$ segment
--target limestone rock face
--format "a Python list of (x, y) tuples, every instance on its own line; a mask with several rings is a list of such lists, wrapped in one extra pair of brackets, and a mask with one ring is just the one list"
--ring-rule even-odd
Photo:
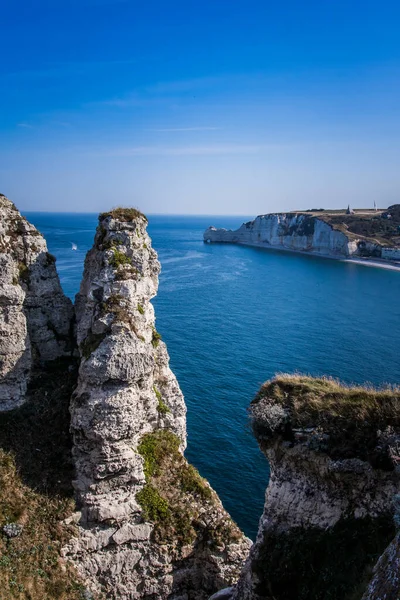
[[(347, 388), (332, 380), (315, 380), (305, 377), (280, 376), (263, 386), (251, 407), (253, 428), (261, 448), (269, 460), (271, 475), (257, 537), (238, 584), (232, 596), (233, 600), (290, 600), (323, 598), (331, 599), (360, 597), (367, 584), (371, 567), (393, 537), (394, 531), (392, 507), (400, 478), (390, 461), (390, 446), (397, 446), (400, 435), (399, 393)], [(396, 552), (392, 549), (386, 552), (393, 557)], [(375, 600), (381, 596), (366, 596)]]
[(362, 600), (397, 600), (400, 596), (400, 533), (397, 533), (394, 539), (389, 545), (378, 561), (374, 569), (373, 577), (365, 594), (363, 595)]
[(71, 354), (73, 348), (72, 329), (73, 308), (69, 299), (64, 296), (56, 270), (54, 257), (48, 253), (45, 240), (35, 227), (28, 222), (5, 196), (0, 195), (0, 303), (1, 307), (0, 320), (0, 411), (10, 410), (23, 404), (28, 384), (37, 365)]
[(77, 338), (81, 356), (78, 385), (71, 403), (71, 426), (76, 473), (75, 488), (81, 512), (80, 535), (65, 548), (65, 555), (73, 561), (92, 590), (106, 593), (107, 598), (123, 600), (164, 598), (201, 600), (236, 581), (250, 543), (231, 521), (215, 493), (186, 462), (182, 453), (186, 445), (186, 410), (181, 390), (170, 368), (167, 350), (155, 328), (154, 310), (150, 301), (157, 291), (160, 266), (146, 230), (147, 219), (137, 211), (118, 209), (100, 217), (93, 248), (87, 255), (83, 279), (76, 301)]
[(244, 224), (235, 231), (210, 227), (205, 231), (203, 237), (205, 242), (216, 242), (235, 243), (254, 246), (304, 252), (341, 258), (357, 255), (381, 256), (381, 247), (378, 243), (374, 244), (364, 240), (360, 242), (350, 238), (341, 231), (334, 228), (328, 223), (317, 217), (296, 213), (264, 214), (251, 221)]

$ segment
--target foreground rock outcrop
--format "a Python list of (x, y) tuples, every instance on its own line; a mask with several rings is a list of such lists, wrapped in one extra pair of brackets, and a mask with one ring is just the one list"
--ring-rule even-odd
[(185, 404), (177, 381), (170, 369), (166, 347), (155, 328), (154, 311), (150, 301), (157, 291), (160, 266), (146, 231), (147, 219), (137, 211), (120, 209), (101, 215), (93, 249), (87, 255), (83, 280), (76, 302), (77, 340), (81, 356), (78, 385), (71, 402), (71, 426), (76, 473), (75, 487), (81, 512), (80, 533), (65, 549), (65, 555), (74, 562), (83, 578), (94, 591), (116, 599), (204, 599), (219, 589), (233, 583), (237, 578), (250, 544), (224, 510), (216, 494), (183, 457), (186, 440)]
[(73, 310), (72, 304), (62, 291), (55, 265), (55, 259), (47, 250), (47, 246), (43, 236), (18, 211), (11, 201), (4, 196), (0, 195), (0, 325), (0, 411), (12, 410), (25, 402), (27, 389), (37, 367), (59, 358), (71, 355), (73, 348), (72, 324)]
[(363, 596), (361, 600), (397, 600), (400, 596), (400, 534), (399, 532), (379, 559), (374, 569), (374, 574), (366, 592)]
[[(369, 580), (372, 567), (394, 535), (392, 503), (399, 486), (399, 474), (393, 466), (390, 449), (397, 447), (400, 437), (400, 395), (398, 390), (379, 391), (362, 388), (347, 388), (330, 379), (315, 379), (298, 376), (279, 376), (263, 386), (251, 406), (251, 416), (255, 435), (270, 464), (271, 476), (257, 538), (238, 584), (232, 596), (233, 600), (328, 600), (361, 598)], [(386, 569), (385, 579), (398, 562), (395, 549), (391, 545), (380, 561)], [(369, 599), (395, 600), (396, 595), (368, 595)], [(382, 564), (378, 570), (382, 575)]]
[(261, 215), (252, 221), (244, 223), (235, 231), (210, 227), (203, 234), (204, 241), (214, 243), (232, 243), (269, 248), (304, 252), (337, 258), (347, 258), (352, 256), (381, 258), (387, 260), (400, 261), (400, 206), (396, 205), (389, 208), (386, 213), (346, 214), (337, 215), (328, 211), (318, 211), (314, 213), (281, 213)]

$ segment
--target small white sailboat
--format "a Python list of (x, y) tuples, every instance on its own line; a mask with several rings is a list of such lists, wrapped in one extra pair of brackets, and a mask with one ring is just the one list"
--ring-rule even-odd
[(71, 249), (76, 251), (78, 248), (76, 244), (72, 242), (71, 243), (72, 248)]

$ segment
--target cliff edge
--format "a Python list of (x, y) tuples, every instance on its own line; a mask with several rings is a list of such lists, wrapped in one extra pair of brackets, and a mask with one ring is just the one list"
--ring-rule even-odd
[(233, 596), (233, 600), (316, 600), (359, 599), (366, 589), (374, 564), (394, 536), (393, 502), (399, 486), (399, 473), (394, 467), (391, 454), (400, 439), (400, 390), (376, 390), (359, 387), (346, 387), (331, 379), (316, 379), (309, 377), (280, 375), (262, 386), (250, 409), (254, 433), (270, 464), (271, 474), (257, 538)]

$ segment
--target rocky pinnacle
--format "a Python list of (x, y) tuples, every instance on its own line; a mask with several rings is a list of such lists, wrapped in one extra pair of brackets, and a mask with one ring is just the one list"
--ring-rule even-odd
[(133, 209), (117, 209), (100, 216), (94, 244), (86, 258), (83, 280), (76, 301), (77, 340), (81, 358), (78, 385), (71, 403), (71, 426), (76, 474), (74, 485), (81, 511), (80, 534), (65, 550), (65, 554), (75, 562), (81, 574), (93, 590), (103, 592), (112, 599), (167, 598), (203, 599), (236, 580), (250, 544), (230, 519), (213, 490), (185, 460), (182, 453), (186, 445), (186, 409), (182, 393), (169, 365), (167, 349), (155, 327), (154, 309), (150, 301), (157, 291), (160, 266), (146, 230), (147, 218)]

